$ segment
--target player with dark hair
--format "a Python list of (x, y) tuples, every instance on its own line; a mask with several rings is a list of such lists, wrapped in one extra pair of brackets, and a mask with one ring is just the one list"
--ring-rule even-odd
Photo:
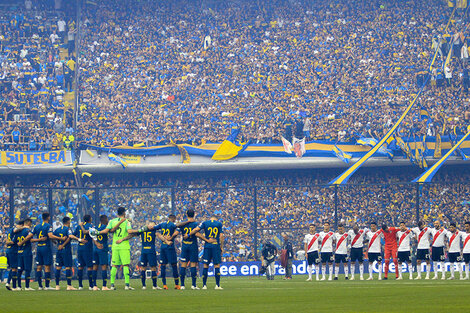
[(418, 227), (411, 229), (417, 238), (417, 250), (416, 254), (417, 264), (417, 275), (416, 279), (421, 279), (421, 272), (422, 268), (421, 267), (422, 261), (425, 261), (427, 265), (427, 270), (425, 279), (429, 279), (429, 275), (431, 270), (429, 257), (430, 253), (429, 248), (430, 250), (430, 243), (431, 229), (425, 226), (424, 221), (418, 221)]
[[(99, 290), (99, 287), (97, 287), (97, 276), (98, 268), (101, 267), (102, 280), (103, 284), (102, 286), (102, 290), (110, 290), (107, 286), (108, 257), (108, 250), (109, 252), (108, 243), (108, 234), (99, 234), (96, 236), (90, 236), (94, 239), (93, 252), (93, 256), (92, 260), (93, 266), (92, 274), (93, 282), (93, 290)], [(100, 232), (106, 228), (108, 224), (108, 217), (105, 215), (100, 215), (100, 222), (96, 228), (96, 231)]]
[(382, 269), (381, 242), (381, 238), (383, 238), (382, 230), (378, 230), (376, 222), (370, 222), (370, 231), (367, 232), (368, 243), (368, 247), (367, 254), (368, 252), (369, 270), (369, 278), (366, 280), (373, 280), (373, 263), (376, 262), (378, 263), (379, 272), (378, 275), (378, 280), (382, 280)]
[(462, 274), (462, 267), (461, 263), (462, 259), (461, 252), (462, 232), (457, 229), (456, 223), (450, 223), (449, 231), (447, 236), (448, 240), (447, 244), (448, 248), (448, 258), (450, 263), (451, 276), (447, 279), (451, 280), (455, 279), (454, 273), (455, 269), (455, 265), (457, 265), (460, 280), (463, 280), (464, 278)]
[(178, 224), (179, 230), (183, 237), (180, 259), (180, 269), (181, 289), (185, 290), (185, 283), (186, 271), (189, 264), (190, 266), (190, 271), (192, 282), (191, 289), (199, 289), (196, 285), (197, 274), (198, 254), (198, 244), (196, 235), (188, 236), (185, 240), (184, 236), (188, 235), (192, 230), (198, 226), (197, 222), (195, 220), (195, 213), (193, 209), (188, 209), (186, 213), (188, 219), (187, 222), (182, 223)]
[(434, 276), (433, 279), (438, 279), (438, 270), (437, 266), (439, 261), (441, 267), (441, 271), (442, 275), (440, 279), (445, 280), (445, 247), (446, 239), (449, 235), (447, 230), (442, 226), (439, 220), (434, 220), (434, 227), (431, 231), (432, 238), (431, 249), (431, 256), (433, 263)]
[(313, 264), (315, 264), (315, 268), (316, 280), (319, 281), (319, 266), (320, 262), (319, 249), (319, 244), (320, 234), (316, 232), (316, 225), (312, 223), (309, 226), (309, 233), (305, 235), (303, 242), (304, 246), (305, 255), (307, 260), (307, 267), (308, 277), (307, 281), (312, 281)]
[(55, 264), (56, 268), (55, 274), (56, 290), (60, 290), (60, 280), (61, 270), (64, 266), (66, 270), (67, 290), (76, 290), (76, 288), (72, 286), (71, 282), (72, 278), (72, 270), (73, 262), (71, 244), (72, 239), (79, 241), (79, 243), (84, 243), (85, 240), (77, 237), (73, 235), (70, 226), (71, 221), (69, 217), (64, 217), (62, 220), (62, 226), (56, 229), (53, 233), (56, 237), (65, 238), (65, 241), (59, 243), (57, 248)]
[(384, 249), (385, 267), (385, 271), (384, 280), (388, 280), (388, 276), (390, 259), (391, 257), (395, 266), (395, 271), (396, 279), (400, 278), (399, 277), (398, 263), (397, 252), (398, 248), (397, 243), (397, 234), (400, 229), (395, 227), (388, 227), (385, 223), (382, 226), (382, 231), (384, 238), (385, 242)]
[(350, 252), (351, 270), (351, 275), (350, 280), (354, 280), (355, 270), (355, 263), (359, 263), (360, 280), (364, 280), (363, 276), (364, 270), (363, 258), (364, 252), (363, 253), (364, 243), (364, 238), (366, 234), (366, 230), (362, 229), (355, 225), (352, 230), (349, 230), (349, 236), (351, 239), (351, 248)]
[(89, 290), (93, 290), (93, 278), (92, 274), (93, 268), (93, 240), (90, 236), (89, 232), (92, 227), (92, 220), (91, 215), (87, 214), (83, 216), (83, 222), (79, 223), (74, 232), (73, 235), (83, 240), (78, 246), (77, 252), (78, 270), (77, 274), (79, 283), (79, 290), (83, 290), (83, 271), (86, 266), (87, 270), (87, 274), (89, 283)]
[(397, 255), (398, 259), (398, 268), (396, 268), (396, 272), (398, 270), (399, 275), (398, 279), (400, 280), (403, 279), (402, 274), (402, 264), (405, 263), (407, 264), (409, 273), (409, 279), (412, 280), (413, 278), (413, 267), (411, 261), (411, 252), (410, 254), (411, 246), (411, 240), (414, 236), (413, 232), (407, 228), (404, 221), (403, 221), (399, 223), (400, 225), (400, 229), (397, 233), (398, 247), (398, 251)]
[(204, 264), (203, 273), (203, 289), (207, 289), (206, 283), (207, 283), (209, 265), (212, 261), (214, 265), (214, 273), (216, 284), (215, 289), (220, 290), (224, 289), (220, 286), (220, 267), (221, 259), (223, 252), (224, 236), (221, 222), (216, 219), (218, 218), (214, 215), (208, 220), (201, 223), (195, 228), (187, 235), (188, 237), (197, 233), (204, 230), (204, 237), (208, 239), (208, 240), (213, 239), (217, 241), (214, 243), (210, 242), (206, 242), (204, 246), (203, 259)]
[(44, 241), (45, 237), (38, 239), (34, 239), (31, 230), (32, 225), (32, 221), (30, 218), (26, 218), (23, 223), (24, 224), (15, 228), (14, 232), (19, 234), (17, 236), (18, 244), (18, 284), (18, 288), (21, 289), (21, 282), (22, 272), (25, 271), (25, 291), (31, 291), (35, 289), (30, 288), (30, 284), (33, 258), (32, 253), (32, 242)]
[(160, 259), (159, 261), (160, 265), (161, 277), (163, 285), (163, 289), (168, 289), (166, 281), (166, 265), (169, 264), (172, 266), (173, 275), (175, 283), (175, 289), (180, 289), (179, 280), (179, 276), (177, 264), (177, 258), (176, 251), (173, 240), (179, 233), (175, 224), (176, 216), (172, 214), (170, 214), (167, 222), (161, 223), (155, 227), (155, 230), (159, 230), (169, 244), (162, 240), (160, 251)]
[[(12, 228), (8, 233), (6, 243), (7, 247), (6, 252), (8, 268), (9, 270), (7, 282), (5, 286), (7, 290), (15, 290), (16, 292), (17, 286), (17, 279), (18, 257), (18, 247), (17, 243), (18, 235), (14, 232), (15, 228)], [(16, 227), (23, 225), (23, 222), (19, 221), (16, 223)], [(0, 276), (0, 281), (2, 278)], [(10, 285), (11, 282), (11, 287)]]
[(333, 263), (334, 259), (333, 250), (333, 243), (335, 242), (335, 238), (334, 234), (330, 229), (330, 224), (327, 220), (324, 223), (323, 231), (319, 233), (321, 238), (319, 239), (320, 245), (320, 251), (322, 266), (322, 276), (321, 280), (323, 281), (327, 278), (325, 277), (326, 273), (326, 265), (328, 262), (329, 268), (329, 276), (328, 280), (333, 280)]
[(336, 243), (335, 250), (335, 276), (334, 280), (338, 280), (339, 268), (341, 262), (343, 263), (343, 267), (345, 275), (345, 279), (348, 280), (349, 268), (349, 263), (348, 265), (349, 257), (348, 247), (349, 245), (349, 234), (345, 232), (344, 225), (339, 223), (338, 228), (338, 232), (334, 234)]
[(36, 255), (36, 280), (39, 286), (39, 290), (43, 288), (42, 281), (42, 271), (43, 265), (45, 272), (45, 290), (54, 290), (54, 288), (50, 287), (51, 276), (52, 256), (52, 248), (51, 239), (60, 241), (64, 241), (67, 239), (53, 235), (52, 227), (50, 223), (50, 214), (45, 211), (42, 215), (42, 223), (35, 226), (33, 232), (36, 237), (38, 241)]

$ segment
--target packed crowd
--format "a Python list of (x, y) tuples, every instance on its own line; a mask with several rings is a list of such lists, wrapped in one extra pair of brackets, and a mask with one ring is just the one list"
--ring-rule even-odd
[(42, 1), (27, 1), (18, 7), (0, 6), (0, 150), (47, 150), (63, 148), (71, 148), (72, 143), (68, 142), (73, 136), (73, 106), (67, 106), (64, 100), (66, 92), (72, 91), (72, 85), (75, 67), (74, 52), (74, 38), (76, 31), (76, 24), (73, 18), (73, 2), (64, 2), (64, 7), (57, 10), (52, 9)]
[[(79, 114), (80, 141), (101, 146), (142, 143), (149, 145), (172, 141), (189, 143), (202, 141), (219, 142), (226, 138), (233, 123), (241, 126), (244, 137), (259, 143), (277, 142), (287, 124), (299, 124), (300, 130), (309, 139), (323, 139), (349, 141), (362, 136), (379, 138), (399, 116), (417, 92), (434, 53), (438, 51), (430, 82), (415, 111), (405, 122), (401, 134), (407, 134), (463, 132), (463, 119), (470, 119), (467, 95), (462, 96), (462, 85), (468, 75), (466, 68), (468, 57), (466, 30), (467, 17), (461, 9), (457, 11), (447, 31), (444, 31), (451, 12), (441, 1), (413, 2), (389, 1), (385, 4), (379, 1), (340, 1), (336, 3), (303, 1), (239, 1), (225, 1), (209, 8), (192, 1), (144, 1), (137, 3), (122, 1), (87, 6), (84, 16), (84, 40), (81, 63), (81, 106)], [(421, 123), (416, 116), (422, 106), (429, 111), (429, 120)], [(452, 61), (444, 69), (444, 63), (452, 47)]]
[[(372, 221), (395, 224), (403, 220), (414, 224), (417, 218), (416, 196), (417, 192), (416, 185), (397, 182), (409, 181), (418, 175), (409, 171), (391, 170), (384, 174), (372, 169), (365, 169), (351, 179), (350, 184), (339, 187), (335, 197), (335, 188), (322, 185), (336, 174), (332, 171), (323, 173), (306, 171), (257, 174), (195, 175), (175, 176), (135, 175), (131, 178), (102, 176), (89, 181), (83, 189), (67, 189), (75, 186), (69, 177), (61, 177), (44, 184), (35, 183), (36, 187), (52, 186), (53, 224), (66, 215), (72, 219), (73, 225), (77, 224), (85, 212), (91, 214), (96, 222), (100, 213), (113, 217), (116, 206), (123, 205), (128, 208), (128, 216), (137, 227), (148, 221), (164, 222), (170, 212), (174, 212), (181, 221), (187, 208), (195, 208), (199, 221), (207, 218), (216, 213), (223, 221), (224, 230), (227, 234), (225, 258), (238, 260), (253, 256), (255, 244), (253, 228), (257, 227), (257, 244), (268, 238), (280, 240), (282, 231), (290, 232), (295, 239), (305, 231), (307, 225), (312, 222), (320, 224), (326, 220), (335, 223), (335, 204), (337, 204), (338, 222), (350, 226), (354, 225), (367, 226)], [(434, 184), (420, 186), (419, 217), (429, 223), (438, 218), (446, 225), (454, 221), (464, 221), (468, 215), (470, 207), (470, 189), (465, 182), (470, 173), (464, 166), (441, 170), (434, 179)], [(14, 192), (14, 219), (35, 218), (48, 207), (48, 189), (20, 187), (26, 184), (18, 178)], [(1, 225), (7, 228), (9, 224), (9, 182), (2, 181), (2, 204)], [(140, 249), (134, 249), (133, 261), (137, 262)], [(133, 244), (138, 248), (140, 240), (134, 240)], [(99, 195), (95, 194), (98, 187)]]

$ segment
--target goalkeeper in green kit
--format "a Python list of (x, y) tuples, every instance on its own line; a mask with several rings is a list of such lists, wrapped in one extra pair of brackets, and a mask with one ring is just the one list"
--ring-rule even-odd
[(129, 270), (130, 258), (130, 246), (129, 241), (116, 242), (126, 237), (130, 234), (136, 234), (145, 230), (132, 230), (130, 221), (125, 218), (126, 209), (123, 207), (119, 207), (117, 211), (118, 217), (111, 220), (105, 229), (90, 235), (96, 235), (109, 233), (113, 233), (112, 254), (111, 262), (112, 266), (111, 273), (111, 280), (110, 278), (111, 285), (110, 290), (115, 290), (116, 289), (114, 284), (119, 266), (123, 265), (123, 272), (125, 280), (125, 290), (134, 290), (129, 284), (130, 282), (130, 274)]

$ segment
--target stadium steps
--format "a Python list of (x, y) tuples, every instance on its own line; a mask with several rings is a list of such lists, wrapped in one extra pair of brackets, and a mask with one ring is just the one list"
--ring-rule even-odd
[(66, 48), (60, 48), (59, 50), (59, 54), (60, 60), (65, 60), (67, 59), (69, 55), (68, 53), (68, 49)]

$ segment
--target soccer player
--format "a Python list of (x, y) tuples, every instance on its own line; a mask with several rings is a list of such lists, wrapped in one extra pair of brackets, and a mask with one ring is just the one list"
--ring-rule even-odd
[(348, 255), (349, 235), (345, 232), (343, 224), (338, 224), (338, 232), (334, 234), (335, 238), (336, 245), (335, 252), (335, 276), (334, 280), (338, 280), (339, 268), (341, 262), (343, 263), (343, 267), (345, 275), (345, 279), (348, 280), (348, 275), (349, 271), (348, 264), (349, 259)]
[[(13, 232), (15, 228), (12, 228), (8, 233), (6, 243), (7, 247), (6, 252), (9, 272), (7, 282), (5, 286), (9, 290), (15, 290), (16, 292), (17, 286), (17, 275), (18, 259), (18, 255), (17, 234)], [(15, 227), (21, 226), (23, 222), (17, 222)], [(1, 280), (4, 277), (0, 277)], [(11, 282), (12, 286), (9, 286)]]
[(36, 255), (36, 280), (39, 286), (39, 290), (43, 289), (42, 280), (42, 271), (43, 265), (45, 270), (45, 286), (44, 290), (54, 290), (54, 288), (50, 287), (51, 276), (52, 256), (52, 250), (51, 239), (60, 241), (64, 241), (67, 239), (53, 235), (52, 227), (50, 223), (50, 214), (45, 211), (42, 215), (42, 223), (35, 226), (33, 232), (38, 240)]
[(327, 220), (324, 224), (323, 230), (320, 234), (320, 238), (321, 242), (320, 248), (322, 267), (322, 281), (326, 280), (325, 276), (326, 272), (326, 262), (329, 266), (329, 279), (327, 280), (332, 280), (333, 270), (333, 263), (334, 259), (333, 252), (333, 243), (335, 239), (334, 233), (330, 229), (330, 224)]
[[(157, 259), (155, 245), (156, 237), (157, 237), (168, 244), (172, 242), (166, 241), (165, 237), (158, 232), (156, 232), (155, 223), (151, 222), (146, 226), (141, 229), (144, 231), (140, 232), (142, 250), (140, 260), (141, 273), (142, 289), (145, 290), (146, 288), (146, 275), (147, 265), (151, 268), (153, 288), (155, 290), (162, 289), (157, 286)], [(122, 242), (140, 234), (130, 234), (124, 238), (117, 241), (118, 245)]]
[(366, 234), (369, 242), (368, 247), (369, 271), (369, 278), (366, 280), (373, 280), (373, 263), (377, 261), (379, 269), (378, 280), (382, 279), (382, 267), (381, 244), (381, 239), (383, 236), (382, 230), (378, 230), (376, 222), (372, 222), (370, 226), (370, 230)]
[(43, 237), (40, 239), (34, 239), (31, 231), (32, 225), (32, 220), (28, 218), (24, 220), (23, 225), (15, 228), (14, 232), (17, 233), (18, 247), (18, 288), (21, 289), (21, 279), (23, 271), (25, 272), (25, 291), (31, 291), (35, 289), (30, 288), (30, 284), (33, 258), (32, 253), (32, 243), (35, 242), (44, 241), (47, 237)]
[(413, 278), (413, 269), (411, 261), (410, 251), (411, 247), (411, 238), (415, 235), (412, 231), (406, 227), (405, 222), (401, 221), (400, 224), (400, 229), (397, 233), (398, 245), (398, 265), (397, 270), (400, 276), (396, 279), (403, 280), (402, 273), (402, 267), (403, 263), (407, 263), (409, 274), (409, 279), (412, 280)]
[(53, 232), (54, 236), (67, 239), (63, 242), (59, 243), (56, 254), (56, 259), (55, 263), (56, 269), (55, 274), (56, 290), (60, 290), (60, 280), (61, 270), (64, 266), (66, 270), (67, 290), (76, 290), (76, 288), (72, 286), (71, 282), (72, 278), (72, 271), (73, 261), (71, 245), (71, 240), (73, 239), (79, 241), (79, 243), (84, 243), (84, 239), (81, 239), (73, 235), (70, 227), (71, 221), (69, 217), (64, 217), (62, 220), (62, 226), (58, 228)]
[(356, 224), (351, 231), (350, 229), (348, 232), (351, 239), (351, 248), (350, 255), (351, 267), (352, 267), (350, 280), (354, 280), (355, 270), (356, 265), (352, 263), (359, 263), (360, 280), (364, 280), (363, 276), (364, 270), (363, 259), (364, 237), (367, 231), (360, 229)]
[(92, 220), (91, 215), (87, 214), (82, 217), (84, 222), (80, 222), (74, 231), (73, 235), (83, 240), (78, 246), (77, 252), (78, 268), (78, 272), (79, 290), (83, 290), (83, 270), (87, 267), (87, 273), (89, 284), (89, 290), (93, 290), (93, 278), (92, 274), (93, 268), (93, 240), (90, 236), (89, 231), (92, 226)]
[[(185, 239), (190, 236), (194, 235), (200, 231), (204, 231), (204, 237), (208, 239), (204, 245), (203, 260), (204, 264), (203, 273), (203, 290), (207, 289), (206, 283), (207, 283), (209, 263), (212, 261), (214, 265), (215, 280), (216, 282), (215, 290), (220, 290), (224, 289), (220, 286), (220, 269), (221, 257), (223, 253), (224, 235), (222, 227), (222, 223), (218, 221), (216, 216), (212, 216), (210, 220), (205, 221), (201, 223), (189, 233)], [(212, 243), (211, 239), (215, 239), (217, 241)]]
[[(195, 290), (199, 289), (196, 285), (197, 274), (198, 254), (198, 244), (196, 235), (200, 234), (199, 233), (195, 235), (189, 236), (185, 239), (183, 237), (180, 259), (180, 267), (181, 289), (185, 290), (185, 284), (186, 270), (189, 264), (192, 282), (191, 289)], [(188, 209), (186, 213), (188, 219), (187, 222), (178, 224), (180, 233), (184, 236), (192, 232), (198, 225), (194, 218), (195, 218), (195, 213), (193, 209)]]
[(115, 281), (118, 269), (118, 267), (122, 266), (125, 280), (125, 290), (135, 290), (130, 285), (130, 274), (129, 270), (130, 260), (130, 245), (128, 240), (125, 241), (121, 240), (131, 234), (135, 234), (141, 232), (138, 230), (133, 230), (130, 221), (126, 219), (126, 209), (120, 206), (117, 210), (118, 217), (110, 221), (105, 229), (101, 231), (96, 231), (95, 235), (101, 235), (109, 233), (113, 234), (112, 253), (111, 286), (110, 290), (116, 290), (115, 285)]
[(423, 221), (419, 221), (418, 226), (412, 229), (413, 233), (417, 236), (417, 250), (416, 254), (417, 262), (417, 275), (416, 279), (421, 279), (421, 267), (422, 261), (425, 261), (427, 265), (427, 270), (425, 279), (429, 279), (429, 274), (431, 270), (429, 256), (430, 243), (431, 229), (423, 225), (425, 225)]
[(432, 239), (431, 250), (432, 248), (431, 254), (433, 265), (434, 275), (433, 279), (438, 279), (437, 266), (438, 262), (440, 262), (442, 275), (441, 279), (445, 281), (445, 253), (444, 248), (446, 239), (448, 232), (441, 225), (439, 219), (434, 222), (434, 227), (431, 231)]
[(454, 273), (455, 269), (455, 265), (457, 265), (460, 280), (463, 280), (461, 261), (462, 261), (461, 254), (461, 248), (462, 234), (457, 228), (455, 223), (450, 223), (449, 231), (447, 236), (448, 240), (448, 258), (450, 263), (451, 277), (449, 277), (449, 281), (455, 279)]
[(462, 234), (463, 246), (462, 250), (463, 254), (463, 259), (465, 264), (465, 268), (466, 274), (465, 279), (468, 280), (470, 275), (469, 276), (470, 268), (470, 240), (470, 222), (468, 221), (466, 222), (465, 223), (465, 233)]
[(177, 265), (177, 260), (176, 251), (173, 240), (179, 233), (175, 224), (176, 216), (171, 213), (167, 222), (161, 223), (155, 227), (155, 230), (160, 230), (162, 234), (168, 242), (172, 244), (168, 244), (162, 241), (160, 251), (160, 265), (161, 277), (163, 285), (163, 289), (167, 290), (168, 288), (166, 281), (166, 265), (171, 263), (175, 285), (175, 289), (180, 289), (179, 280), (179, 275)]
[[(93, 283), (93, 290), (99, 290), (99, 287), (97, 287), (97, 276), (98, 268), (101, 267), (102, 283), (102, 291), (111, 290), (107, 287), (108, 253), (109, 250), (108, 245), (108, 234), (100, 234), (95, 237), (91, 236), (94, 241), (93, 250), (93, 261), (92, 259), (93, 267), (92, 273)], [(105, 215), (100, 215), (100, 222), (97, 227), (96, 231), (100, 232), (106, 228), (108, 224), (108, 217)]]
[(316, 278), (317, 282), (319, 279), (319, 268), (318, 264), (320, 263), (319, 252), (318, 250), (319, 246), (319, 242), (320, 234), (316, 232), (316, 225), (312, 223), (309, 226), (309, 233), (305, 235), (303, 242), (304, 242), (304, 248), (308, 266), (307, 267), (308, 277), (307, 281), (312, 281), (312, 276), (313, 264), (315, 264), (315, 268)]
[(384, 249), (385, 265), (385, 271), (384, 280), (388, 280), (388, 276), (389, 268), (390, 258), (392, 258), (395, 265), (395, 271), (396, 279), (398, 279), (399, 275), (397, 255), (397, 235), (396, 235), (400, 228), (392, 227), (388, 227), (385, 223), (382, 226), (382, 232), (384, 237), (385, 243)]

